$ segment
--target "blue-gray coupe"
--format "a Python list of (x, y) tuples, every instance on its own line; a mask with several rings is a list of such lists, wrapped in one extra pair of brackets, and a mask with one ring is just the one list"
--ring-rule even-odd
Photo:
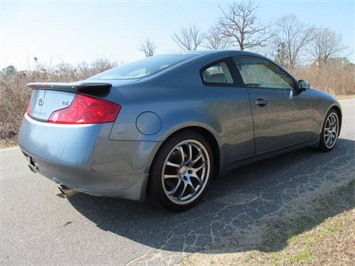
[(33, 90), (19, 133), (19, 144), (31, 169), (56, 182), (61, 190), (68, 194), (73, 191), (99, 196), (114, 197), (142, 201), (148, 196), (167, 209), (181, 211), (191, 208), (203, 197), (213, 177), (222, 176), (237, 166), (273, 155), (299, 148), (312, 147), (322, 151), (331, 151), (335, 145), (340, 132), (342, 115), (341, 108), (336, 99), (325, 93), (311, 88), (307, 81), (297, 79), (276, 63), (258, 54), (241, 51), (196, 51), (178, 54), (158, 55), (116, 67), (85, 80), (71, 83), (31, 83), (27, 85)]

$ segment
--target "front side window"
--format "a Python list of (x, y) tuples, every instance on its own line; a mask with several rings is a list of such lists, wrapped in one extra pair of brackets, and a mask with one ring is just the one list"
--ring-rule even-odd
[(271, 62), (260, 58), (252, 57), (235, 57), (233, 59), (235, 64), (238, 69), (243, 80), (245, 86), (248, 87), (276, 88), (277, 89), (292, 89), (294, 86), (293, 79), (279, 67)]
[(216, 84), (233, 84), (233, 79), (228, 67), (226, 63), (224, 62), (219, 62), (208, 67), (204, 70), (203, 70), (201, 74), (203, 80), (205, 84), (211, 84), (209, 85)]

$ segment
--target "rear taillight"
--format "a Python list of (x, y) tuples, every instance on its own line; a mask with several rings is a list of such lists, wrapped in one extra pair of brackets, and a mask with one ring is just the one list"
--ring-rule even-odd
[(30, 101), (27, 106), (26, 109), (26, 114), (29, 115), (30, 115), (31, 109), (31, 101)]
[(121, 106), (117, 104), (98, 98), (80, 94), (77, 94), (72, 102), (69, 107), (53, 112), (49, 118), (48, 123), (67, 124), (88, 124), (99, 123), (114, 122), (119, 112), (120, 112)]

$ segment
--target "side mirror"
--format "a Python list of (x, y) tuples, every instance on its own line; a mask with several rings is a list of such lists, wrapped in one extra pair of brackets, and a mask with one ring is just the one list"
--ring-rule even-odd
[(310, 83), (306, 80), (299, 80), (298, 83), (298, 89), (302, 90), (306, 90), (310, 88)]

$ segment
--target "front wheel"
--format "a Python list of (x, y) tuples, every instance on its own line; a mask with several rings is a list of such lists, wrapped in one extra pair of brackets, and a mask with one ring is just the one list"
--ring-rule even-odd
[(193, 131), (183, 131), (175, 135), (166, 141), (160, 149), (152, 165), (150, 173), (150, 193), (157, 203), (166, 208), (173, 211), (183, 211), (188, 209), (195, 205), (203, 196), (209, 184), (213, 171), (213, 167), (214, 161), (212, 152), (209, 144), (203, 136)]
[(331, 109), (327, 114), (325, 120), (323, 124), (322, 130), (320, 138), (320, 141), (318, 149), (321, 151), (328, 152), (328, 151), (332, 150), (336, 143), (339, 135), (340, 129), (340, 122), (338, 113), (335, 109)]

